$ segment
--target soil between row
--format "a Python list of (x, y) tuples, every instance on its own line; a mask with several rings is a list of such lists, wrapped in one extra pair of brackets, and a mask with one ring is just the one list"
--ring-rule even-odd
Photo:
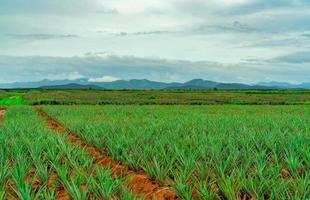
[(40, 108), (36, 107), (40, 116), (45, 120), (49, 128), (55, 131), (59, 134), (66, 134), (70, 144), (75, 145), (79, 147), (85, 151), (89, 152), (91, 156), (95, 159), (95, 165), (101, 166), (105, 168), (110, 168), (113, 176), (124, 176), (130, 180), (130, 189), (132, 189), (135, 195), (139, 196), (143, 196), (147, 200), (173, 200), (178, 199), (172, 189), (168, 186), (162, 185), (158, 182), (153, 180), (150, 180), (145, 172), (141, 171), (137, 172), (132, 170), (127, 166), (116, 162), (110, 157), (105, 155), (94, 147), (94, 146), (87, 144), (75, 134), (69, 131), (63, 126), (58, 122), (52, 118)]
[(2, 108), (0, 108), (0, 128), (2, 125), (5, 117), (6, 111), (6, 109)]

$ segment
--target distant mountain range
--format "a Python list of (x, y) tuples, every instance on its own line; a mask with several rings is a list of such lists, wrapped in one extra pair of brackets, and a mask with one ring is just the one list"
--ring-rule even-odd
[(4, 84), (0, 84), (0, 88), (4, 88), (8, 89), (15, 88), (31, 88), (54, 89), (118, 89), (132, 89), (136, 90), (149, 89), (156, 89), (154, 90), (163, 89), (215, 89), (213, 88), (222, 89), (310, 89), (310, 82), (297, 85), (292, 84), (283, 82), (263, 82), (253, 85), (237, 83), (224, 83), (211, 81), (200, 79), (194, 79), (190, 81), (183, 83), (176, 82), (168, 83), (152, 81), (145, 79), (122, 80), (118, 80), (110, 82), (92, 82), (85, 78), (81, 79), (71, 80), (49, 80), (45, 79), (41, 81), (33, 82), (19, 82)]
[(273, 87), (282, 88), (293, 89), (297, 88), (298, 89), (310, 89), (310, 82), (299, 84), (293, 84), (285, 82), (259, 82), (261, 83), (256, 83), (259, 85), (269, 87)]
[(63, 85), (59, 85), (43, 86), (42, 86), (38, 88), (45, 89), (102, 89), (101, 87), (94, 85), (83, 85), (74, 83), (71, 83)]

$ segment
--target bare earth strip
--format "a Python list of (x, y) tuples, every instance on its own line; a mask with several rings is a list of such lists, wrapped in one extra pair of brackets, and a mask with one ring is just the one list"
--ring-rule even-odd
[[(5, 184), (8, 191), (8, 195), (6, 198), (6, 200), (16, 200), (20, 199), (16, 193), (15, 193), (14, 189), (16, 186), (13, 180), (11, 179), (9, 180), (8, 180), (6, 184)], [(41, 185), (40, 181), (34, 178), (35, 171), (31, 170), (30, 170), (25, 181), (25, 182), (27, 185), (32, 184), (34, 185), (32, 186), (34, 191), (38, 191), (41, 186)], [(71, 199), (67, 192), (66, 192), (64, 188), (61, 184), (57, 186), (57, 200), (69, 200)], [(57, 174), (55, 173), (53, 173), (50, 178), (47, 186), (48, 188), (52, 188), (54, 185), (57, 178)], [(6, 111), (6, 109), (2, 108), (0, 108), (0, 128), (2, 125), (5, 117)]]
[[(29, 172), (26, 180), (26, 184), (32, 184), (33, 190), (37, 193), (42, 186), (42, 185), (39, 180), (35, 178), (35, 172), (34, 170), (30, 170), (30, 172)], [(69, 200), (71, 199), (68, 193), (62, 184), (58, 184), (56, 188), (57, 198), (57, 200)], [(56, 172), (52, 172), (48, 180), (47, 187), (48, 189), (52, 189), (56, 184), (58, 176)]]
[(144, 196), (144, 199), (151, 200), (174, 200), (178, 198), (175, 195), (175, 194), (169, 186), (164, 186), (155, 181), (150, 180), (145, 172), (141, 171), (142, 172), (137, 172), (130, 170), (127, 166), (116, 163), (112, 158), (105, 155), (98, 151), (94, 146), (86, 144), (83, 140), (76, 136), (76, 134), (69, 132), (59, 123), (55, 120), (49, 116), (41, 109), (37, 108), (40, 116), (45, 119), (49, 127), (59, 133), (66, 134), (68, 135), (68, 141), (73, 145), (79, 146), (82, 149), (89, 152), (94, 159), (96, 164), (101, 166), (105, 168), (111, 168), (113, 175), (117, 176), (126, 175), (130, 181), (130, 188), (134, 191), (136, 195), (140, 195)]
[(2, 126), (6, 112), (6, 109), (1, 109), (0, 107), (0, 128)]

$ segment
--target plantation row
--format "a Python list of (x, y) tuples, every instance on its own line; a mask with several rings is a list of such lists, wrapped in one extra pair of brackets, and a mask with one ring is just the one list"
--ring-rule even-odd
[(63, 136), (59, 135), (47, 128), (45, 122), (41, 119), (33, 108), (29, 107), (10, 107), (7, 111), (4, 123), (0, 130), (0, 199), (21, 199), (25, 200), (40, 199), (74, 199), (78, 200), (87, 199), (137, 199), (129, 189), (128, 184), (122, 177), (117, 178), (111, 175), (111, 171), (94, 165), (94, 158), (86, 152), (72, 145), (68, 145), (68, 141), (65, 135)]
[[(0, 199), (133, 199), (146, 198), (150, 193), (146, 192), (137, 194), (132, 186), (134, 175), (140, 176), (145, 172), (154, 183), (164, 186), (159, 191), (170, 190), (169, 185), (179, 199), (241, 199), (245, 198), (266, 199), (306, 199), (310, 197), (310, 107), (306, 106), (147, 106), (44, 106), (40, 108), (90, 145), (81, 147), (82, 142), (50, 119), (48, 127), (45, 116), (39, 115), (35, 108), (27, 106), (8, 107), (5, 113), (5, 120), (0, 130)], [(89, 153), (93, 145), (105, 155), (125, 166), (130, 166), (131, 179), (125, 172), (114, 176), (114, 164), (110, 169), (99, 166), (96, 154), (101, 152)], [(146, 187), (149, 181), (143, 179)], [(175, 199), (165, 197), (155, 199)]]
[(267, 199), (306, 199), (310, 197), (310, 107), (305, 106), (169, 106), (45, 106), (44, 110), (88, 143), (94, 145), (104, 153), (110, 156), (117, 161), (125, 163), (137, 171), (143, 169), (150, 178), (158, 180), (163, 184), (171, 184), (180, 199), (229, 199), (244, 198)]
[[(239, 91), (235, 90), (223, 91), (201, 90), (191, 91), (186, 90), (184, 91), (156, 91), (146, 90), (132, 91), (128, 90), (120, 91), (88, 90), (54, 90), (32, 89), (26, 89), (22, 90), (0, 90), (0, 105), (14, 105), (23, 103), (33, 105), (83, 105), (87, 104), (98, 105), (106, 105), (110, 104), (117, 105), (132, 105), (134, 104), (147, 105), (216, 105), (220, 104), (255, 105), (310, 105), (310, 91), (306, 90), (256, 90), (243, 90)], [(10, 97), (15, 97), (14, 99), (10, 99)]]

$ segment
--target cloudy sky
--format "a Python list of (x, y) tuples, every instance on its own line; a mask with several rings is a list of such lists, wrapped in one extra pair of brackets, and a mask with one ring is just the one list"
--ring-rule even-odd
[(34, 81), (46, 78), (54, 80), (59, 79), (74, 79), (84, 77), (99, 81), (111, 81), (117, 79), (147, 79), (167, 82), (178, 81), (185, 81), (195, 78), (200, 78), (217, 81), (251, 83), (266, 81), (283, 81), (295, 83), (310, 82), (310, 0), (151, 0), (55, 0), (51, 1), (35, 0), (1, 0), (0, 7), (0, 83), (18, 81)]

